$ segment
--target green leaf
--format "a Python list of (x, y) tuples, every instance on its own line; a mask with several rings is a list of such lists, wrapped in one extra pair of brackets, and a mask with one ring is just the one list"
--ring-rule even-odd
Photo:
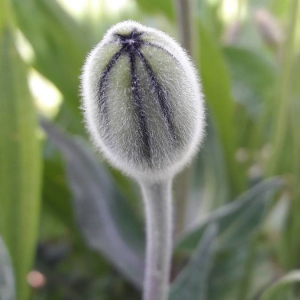
[(250, 242), (246, 242), (234, 248), (224, 250), (216, 249), (216, 252), (214, 260), (214, 264), (209, 279), (208, 291), (208, 295), (209, 300), (227, 299), (237, 299), (236, 297), (238, 289), (242, 283), (243, 277), (246, 271), (245, 267), (247, 260), (249, 256), (249, 252)]
[(9, 255), (2, 239), (0, 235), (0, 300), (15, 300), (15, 285), (14, 280), (13, 269)]
[(214, 222), (218, 225), (219, 229), (218, 235), (221, 239), (220, 246), (225, 248), (231, 246), (231, 247), (244, 242), (261, 224), (263, 220), (265, 208), (266, 206), (272, 198), (270, 193), (273, 193), (283, 186), (283, 183), (281, 179), (276, 177), (264, 181), (256, 185), (247, 191), (232, 202), (204, 216), (197, 228), (186, 234), (178, 244), (177, 247), (182, 250), (190, 250), (195, 248), (198, 242), (208, 225)]
[(262, 295), (259, 299), (260, 300), (275, 300), (288, 299), (284, 297), (283, 298), (282, 292), (293, 284), (299, 282), (300, 282), (300, 270), (296, 270), (291, 272), (284, 276), (269, 287)]
[[(201, 150), (198, 156), (198, 161), (195, 167), (194, 184), (194, 190), (198, 190), (194, 201), (200, 205), (208, 208), (209, 209), (214, 209), (223, 205), (230, 200), (229, 193), (229, 184), (226, 169), (226, 164), (219, 138), (216, 133), (216, 129), (211, 119), (210, 115), (207, 116), (206, 136)], [(202, 197), (198, 195), (206, 195)], [(200, 203), (199, 199), (201, 197), (201, 203)]]
[(260, 116), (261, 112), (262, 112), (264, 103), (271, 94), (275, 86), (276, 76), (279, 70), (276, 66), (275, 62), (271, 60), (271, 58), (267, 56), (249, 49), (234, 47), (229, 47), (224, 49), (224, 53), (228, 63), (233, 85), (233, 93), (237, 102), (245, 105), (250, 115), (254, 117)]
[(218, 1), (213, 2), (203, 1), (198, 1), (196, 9), (197, 7), (196, 14), (200, 21), (211, 34), (214, 39), (219, 40), (222, 38), (222, 34), (224, 33), (224, 25), (225, 25), (220, 17), (220, 11), (222, 8), (222, 2)]
[(43, 206), (70, 228), (74, 228), (74, 218), (72, 209), (71, 194), (69, 190), (67, 180), (65, 174), (65, 170), (63, 160), (60, 155), (57, 149), (53, 149), (53, 146), (48, 139), (44, 144), (44, 152), (43, 189), (42, 193), (43, 197)]
[(26, 299), (28, 294), (28, 287), (26, 281), (26, 275), (30, 270), (35, 252), (37, 236), (40, 204), (41, 158), (40, 143), (38, 139), (37, 120), (34, 104), (29, 93), (26, 80), (26, 69), (19, 57), (15, 47), (11, 30), (7, 28), (1, 32), (0, 53), (0, 160), (0, 227), (3, 238), (11, 256), (15, 274), (18, 300)]
[(207, 295), (208, 276), (212, 266), (212, 261), (214, 250), (213, 243), (217, 234), (217, 227), (212, 223), (206, 230), (197, 247), (189, 261), (186, 267), (183, 269), (174, 282), (171, 287), (169, 299), (172, 300), (207, 300)]
[(10, 1), (6, 0), (1, 0), (0, 3), (0, 30), (2, 31), (3, 28), (9, 24), (10, 24), (11, 20), (11, 8)]
[(164, 14), (167, 17), (172, 20), (176, 17), (175, 16), (174, 1), (170, 0), (151, 0), (153, 1), (145, 0), (136, 0), (141, 9), (149, 14), (160, 13)]
[(82, 139), (70, 137), (59, 130), (52, 124), (45, 120), (42, 120), (42, 125), (50, 140), (57, 146), (64, 156), (66, 160), (67, 177), (73, 197), (73, 202), (77, 221), (81, 231), (88, 245), (92, 248), (100, 252), (128, 279), (137, 287), (141, 287), (143, 279), (143, 256), (144, 246), (142, 230), (142, 225), (137, 219), (128, 202), (119, 192), (114, 182), (107, 171), (99, 162), (87, 145)]
[(215, 124), (217, 129), (217, 134), (220, 140), (226, 163), (226, 167), (229, 179), (231, 190), (231, 194), (235, 195), (242, 191), (243, 187), (243, 176), (238, 172), (237, 165), (235, 161), (236, 143), (236, 136), (234, 122), (233, 123), (234, 109), (234, 103), (230, 89), (231, 84), (227, 68), (226, 66), (220, 50), (202, 24), (198, 21), (199, 37), (199, 63), (198, 65), (202, 81), (203, 89), (209, 111), (212, 115)]
[(85, 32), (85, 27), (71, 17), (55, 0), (50, 1), (46, 0), (12, 0), (18, 24), (22, 32), (33, 48), (35, 55), (35, 59), (33, 65), (40, 73), (48, 79), (60, 90), (64, 97), (63, 108), (60, 112), (59, 121), (67, 115), (68, 119), (64, 124), (64, 128), (67, 128), (77, 133), (83, 133), (82, 118), (80, 110), (79, 91), (79, 79), (83, 62), (88, 51), (90, 51), (94, 43), (93, 39), (94, 37), (92, 32)]

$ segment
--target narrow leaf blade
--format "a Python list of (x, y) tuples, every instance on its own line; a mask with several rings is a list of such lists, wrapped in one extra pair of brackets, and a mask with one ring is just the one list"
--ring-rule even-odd
[[(268, 300), (279, 299), (283, 299), (282, 294), (282, 290), (290, 286), (295, 283), (300, 282), (300, 271), (296, 270), (291, 272), (284, 276), (273, 284), (264, 292), (260, 298), (260, 300)], [(276, 297), (280, 296), (280, 298)]]
[(131, 209), (118, 191), (108, 173), (98, 161), (87, 147), (82, 140), (70, 137), (59, 130), (52, 124), (43, 119), (41, 123), (48, 136), (55, 144), (63, 154), (66, 160), (67, 175), (70, 187), (73, 194), (73, 202), (77, 221), (83, 235), (88, 245), (92, 248), (100, 252), (128, 279), (137, 287), (141, 287), (143, 279), (143, 255), (144, 247), (143, 238), (141, 230), (142, 226), (137, 220)]
[(31, 267), (35, 251), (37, 237), (40, 201), (41, 157), (40, 144), (37, 134), (37, 119), (34, 105), (28, 90), (26, 79), (26, 69), (18, 54), (14, 45), (13, 34), (11, 28), (5, 28), (1, 34), (0, 51), (0, 162), (0, 226), (2, 235), (11, 257), (15, 274), (18, 300), (26, 299), (28, 291), (26, 276)]
[[(262, 220), (260, 212), (271, 198), (269, 193), (277, 191), (283, 185), (283, 181), (277, 177), (263, 181), (256, 185), (240, 196), (232, 202), (214, 211), (203, 218), (197, 228), (186, 234), (178, 244), (178, 249), (186, 249), (190, 250), (195, 248), (204, 231), (210, 223), (215, 222), (218, 224), (220, 229), (218, 234), (221, 236), (225, 233), (224, 243), (229, 244), (230, 239), (237, 241), (237, 237), (244, 239), (252, 233), (260, 224), (257, 220), (261, 220)], [(245, 224), (250, 218), (255, 218), (256, 221), (251, 223), (254, 226), (250, 226), (245, 230)], [(233, 230), (228, 233), (227, 230)]]
[(209, 110), (211, 113), (217, 129), (218, 135), (222, 145), (222, 149), (224, 154), (231, 190), (232, 195), (236, 195), (237, 193), (242, 191), (243, 185), (243, 176), (238, 172), (236, 163), (234, 158), (237, 145), (236, 144), (236, 140), (235, 127), (233, 122), (234, 108), (234, 103), (231, 91), (231, 85), (228, 70), (220, 50), (213, 40), (204, 26), (198, 21), (199, 37), (199, 68), (204, 92)]
[(15, 285), (13, 271), (10, 258), (1, 236), (0, 237), (0, 300), (15, 300)]
[(206, 292), (207, 286), (207, 282), (211, 266), (212, 266), (212, 261), (214, 250), (213, 243), (215, 238), (217, 234), (217, 228), (215, 224), (211, 224), (206, 230), (196, 249), (192, 255), (187, 265), (181, 272), (171, 287), (170, 295), (169, 300), (179, 300), (183, 299), (188, 300), (206, 300), (207, 298)]

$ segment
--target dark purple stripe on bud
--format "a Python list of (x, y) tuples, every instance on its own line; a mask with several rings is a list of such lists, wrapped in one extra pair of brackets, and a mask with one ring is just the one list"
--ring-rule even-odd
[(137, 55), (138, 55), (145, 67), (148, 74), (150, 78), (151, 83), (156, 95), (166, 123), (166, 125), (168, 129), (173, 141), (177, 140), (176, 139), (173, 123), (172, 123), (170, 111), (166, 101), (166, 94), (162, 87), (161, 86), (154, 73), (152, 68), (147, 60), (142, 53), (138, 50), (136, 50)]
[(128, 54), (130, 65), (132, 99), (138, 119), (139, 124), (142, 136), (144, 154), (148, 159), (151, 164), (151, 157), (150, 138), (149, 131), (147, 126), (146, 117), (143, 107), (142, 99), (140, 89), (139, 79), (137, 75), (136, 64), (136, 56), (140, 59), (145, 70), (150, 79), (150, 83), (155, 97), (157, 98), (159, 107), (161, 111), (168, 131), (170, 135), (171, 142), (177, 141), (173, 123), (171, 119), (171, 115), (169, 107), (167, 103), (167, 98), (166, 91), (164, 90), (150, 64), (143, 54), (140, 49), (143, 45), (157, 48), (165, 52), (177, 61), (177, 60), (169, 51), (158, 45), (148, 42), (143, 41), (141, 38), (143, 32), (139, 32), (135, 29), (128, 35), (115, 34), (115, 35), (122, 46), (120, 50), (114, 54), (104, 69), (103, 73), (101, 76), (99, 84), (99, 99), (100, 111), (103, 116), (107, 118), (106, 90), (108, 85), (109, 77), (110, 72), (115, 65), (118, 59), (124, 54)]
[(150, 159), (151, 158), (151, 154), (150, 143), (149, 134), (146, 121), (146, 117), (142, 106), (142, 100), (140, 96), (138, 80), (136, 73), (136, 58), (133, 52), (130, 52), (129, 57), (130, 57), (131, 79), (131, 88), (133, 96), (133, 99), (136, 110), (138, 116), (139, 124), (140, 124), (143, 141), (143, 148), (145, 156)]
[(118, 52), (115, 53), (105, 68), (102, 75), (100, 79), (99, 88), (99, 94), (100, 110), (105, 116), (106, 114), (106, 98), (105, 93), (106, 95), (106, 89), (108, 81), (108, 77), (111, 70), (114, 66), (117, 61), (121, 55), (125, 53), (126, 49), (125, 48), (121, 48)]

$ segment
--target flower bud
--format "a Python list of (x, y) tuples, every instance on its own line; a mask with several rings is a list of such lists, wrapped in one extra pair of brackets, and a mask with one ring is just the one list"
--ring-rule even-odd
[(204, 123), (204, 107), (200, 85), (195, 69), (186, 53), (175, 41), (163, 32), (143, 26), (133, 21), (126, 21), (113, 26), (106, 34), (103, 39), (89, 54), (84, 65), (82, 77), (82, 106), (87, 127), (95, 144), (109, 161), (113, 165), (132, 177), (139, 179), (158, 180), (175, 174), (188, 162), (195, 153), (203, 135)]
[(261, 9), (257, 9), (254, 13), (254, 20), (260, 34), (264, 42), (271, 47), (277, 47), (282, 43), (283, 39), (283, 34), (281, 29), (277, 21), (273, 15), (267, 10), (263, 8), (259, 8)]

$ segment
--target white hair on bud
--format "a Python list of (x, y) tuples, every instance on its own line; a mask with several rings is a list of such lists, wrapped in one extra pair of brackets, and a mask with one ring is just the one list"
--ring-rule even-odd
[(205, 122), (205, 113), (203, 97), (197, 72), (187, 54), (177, 42), (166, 34), (158, 30), (146, 27), (134, 21), (126, 21), (117, 24), (108, 30), (101, 42), (90, 52), (83, 67), (82, 79), (82, 107), (87, 128), (96, 146), (108, 160), (111, 164), (125, 173), (139, 180), (157, 181), (168, 177), (172, 177), (186, 165), (196, 153), (204, 134)]

